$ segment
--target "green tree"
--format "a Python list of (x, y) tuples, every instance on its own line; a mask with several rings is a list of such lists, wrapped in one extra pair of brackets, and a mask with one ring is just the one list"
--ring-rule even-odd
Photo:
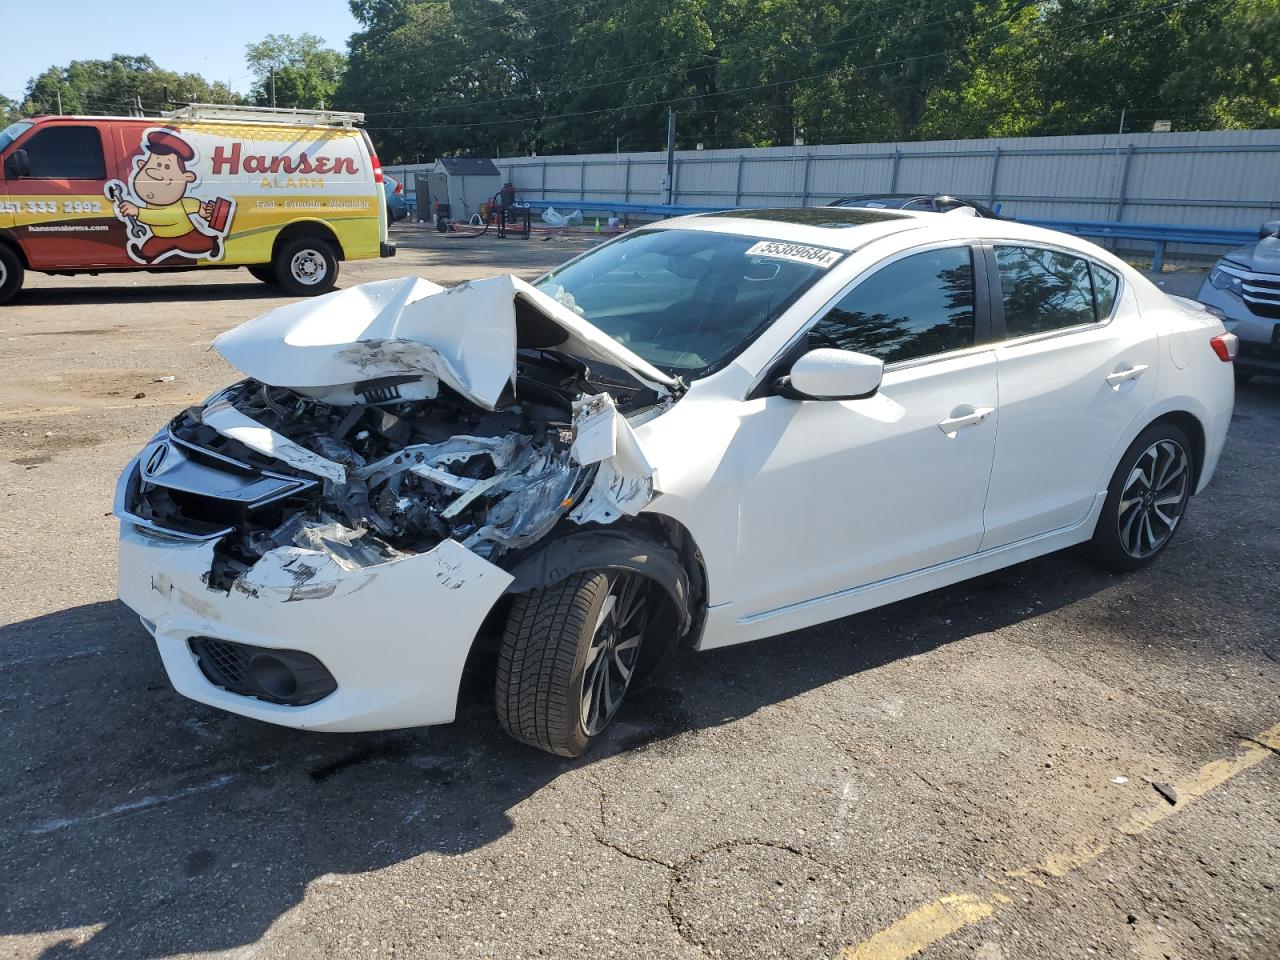
[(23, 115), (57, 112), (60, 101), (63, 113), (90, 114), (129, 114), (140, 98), (144, 112), (153, 114), (173, 105), (170, 101), (225, 103), (237, 102), (225, 83), (208, 81), (198, 74), (177, 72), (160, 68), (150, 57), (115, 54), (108, 60), (75, 60), (65, 67), (52, 66), (30, 80), (20, 110)]
[(263, 40), (246, 46), (246, 61), (256, 79), (249, 98), (258, 105), (269, 105), (271, 101), (271, 76), (274, 69), (275, 104), (280, 107), (316, 108), (333, 105), (336, 93), (346, 68), (346, 56), (325, 46), (321, 37), (304, 33), (297, 36), (282, 34), (268, 34)]
[(407, 161), (448, 153), (573, 152), (661, 149), (668, 107), (678, 111), (677, 146), (785, 146), (802, 135), (809, 143), (1105, 132), (1115, 130), (1123, 110), (1128, 129), (1149, 129), (1152, 120), (1171, 119), (1179, 128), (1252, 127), (1280, 124), (1280, 0), (912, 0), (528, 0), (350, 0), (361, 29), (351, 38), (348, 69), (337, 92), (340, 105), (363, 111), (386, 160)]

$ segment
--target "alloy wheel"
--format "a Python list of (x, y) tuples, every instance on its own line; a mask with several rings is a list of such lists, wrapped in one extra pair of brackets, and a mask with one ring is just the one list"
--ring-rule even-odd
[(1190, 477), (1189, 458), (1181, 445), (1172, 439), (1162, 439), (1150, 446), (1138, 459), (1131, 470), (1122, 491), (1117, 512), (1120, 541), (1126, 553), (1137, 559), (1143, 559), (1156, 553), (1168, 542), (1180, 520), (1185, 508)]
[(615, 716), (634, 674), (647, 621), (647, 584), (644, 578), (632, 571), (611, 572), (609, 589), (596, 622), (583, 675), (581, 694), (580, 722), (587, 735), (594, 736), (602, 731)]

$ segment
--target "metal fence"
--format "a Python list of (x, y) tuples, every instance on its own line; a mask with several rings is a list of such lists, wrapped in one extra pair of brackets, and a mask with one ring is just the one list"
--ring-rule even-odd
[[(1280, 130), (1262, 130), (882, 143), (676, 152), (671, 202), (678, 205), (721, 207), (823, 204), (843, 196), (871, 193), (950, 193), (1000, 205), (1001, 213), (1021, 219), (1134, 222), (1254, 230), (1265, 220), (1280, 218)], [(506, 180), (513, 182), (521, 199), (567, 205), (596, 201), (664, 203), (665, 154), (656, 152), (571, 156), (495, 158)], [(1172, 252), (1204, 253), (1203, 248), (1173, 247)], [(404, 168), (409, 185), (416, 165)]]

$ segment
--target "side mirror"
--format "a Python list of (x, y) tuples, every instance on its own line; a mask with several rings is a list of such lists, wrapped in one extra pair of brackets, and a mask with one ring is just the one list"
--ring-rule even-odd
[(7, 179), (21, 179), (30, 175), (30, 166), (27, 152), (22, 149), (17, 149), (8, 156), (4, 163), (4, 171)]
[(1259, 239), (1267, 239), (1280, 237), (1280, 221), (1270, 221), (1263, 224), (1259, 231)]
[(820, 348), (809, 351), (795, 361), (788, 375), (781, 378), (774, 384), (774, 393), (791, 399), (832, 400), (864, 399), (873, 395), (879, 390), (883, 374), (883, 360), (856, 352), (829, 348)]

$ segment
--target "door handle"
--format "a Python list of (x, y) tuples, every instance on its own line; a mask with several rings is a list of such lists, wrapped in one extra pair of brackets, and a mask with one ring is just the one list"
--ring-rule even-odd
[(1148, 369), (1148, 365), (1144, 364), (1136, 364), (1106, 376), (1106, 382), (1114, 388), (1118, 388), (1123, 382), (1130, 380), (1135, 380), (1139, 377)]
[(981, 407), (974, 409), (971, 413), (941, 420), (938, 424), (939, 428), (949, 437), (954, 438), (959, 431), (965, 427), (972, 426), (979, 424), (995, 411), (995, 407)]

